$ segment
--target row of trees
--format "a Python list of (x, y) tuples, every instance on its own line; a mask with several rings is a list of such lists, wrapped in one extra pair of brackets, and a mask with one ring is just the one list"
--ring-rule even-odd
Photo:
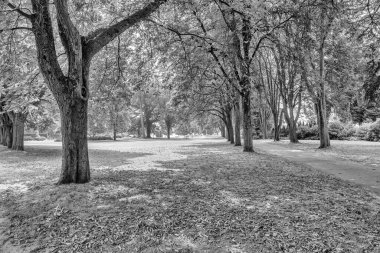
[[(197, 85), (181, 86), (180, 91), (195, 95), (193, 103), (199, 106), (198, 110), (204, 110), (216, 115), (225, 123), (230, 141), (240, 146), (240, 121), (243, 117), (243, 128), (244, 138), (244, 151), (251, 150), (251, 134), (252, 126), (246, 127), (252, 123), (251, 116), (256, 117), (264, 136), (266, 136), (269, 111), (271, 115), (275, 141), (279, 139), (279, 131), (284, 118), (289, 131), (290, 142), (298, 142), (296, 133), (298, 120), (306, 118), (318, 124), (321, 149), (330, 146), (328, 130), (328, 118), (332, 110), (344, 120), (354, 120), (359, 102), (362, 114), (372, 115), (372, 120), (377, 118), (378, 98), (377, 91), (379, 83), (378, 70), (379, 53), (376, 46), (378, 39), (379, 3), (369, 1), (365, 3), (358, 1), (278, 1), (274, 3), (259, 0), (256, 5), (239, 1), (214, 1), (214, 5), (200, 6), (191, 2), (187, 8), (186, 23), (192, 23), (191, 28), (170, 26), (173, 21), (169, 22), (168, 29), (175, 31), (182, 41), (186, 41), (194, 54), (194, 64), (189, 72), (194, 73), (194, 68), (203, 82), (197, 81)], [(368, 87), (376, 87), (369, 92)]]
[[(63, 152), (62, 171), (59, 183), (84, 183), (90, 180), (87, 144), (88, 114), (91, 128), (97, 127), (107, 113), (115, 137), (127, 114), (134, 119), (141, 133), (149, 137), (153, 124), (159, 120), (165, 122), (169, 137), (175, 118), (183, 129), (183, 122), (190, 124), (191, 118), (198, 118), (200, 124), (207, 114), (218, 118), (221, 132), (225, 131), (229, 141), (249, 152), (253, 151), (252, 137), (258, 125), (264, 138), (272, 128), (275, 140), (279, 140), (281, 127), (285, 119), (291, 142), (297, 142), (296, 130), (299, 120), (318, 123), (321, 149), (330, 146), (327, 126), (329, 115), (333, 112), (344, 120), (364, 120), (365, 116), (375, 119), (378, 106), (379, 70), (378, 33), (379, 5), (376, 1), (322, 0), (283, 0), (279, 1), (251, 0), (230, 0), (132, 1), (128, 3), (73, 0), (55, 0), (52, 7), (47, 0), (23, 0), (19, 5), (1, 0), (1, 11), (5, 18), (0, 21), (2, 46), (1, 53), (8, 56), (4, 62), (1, 97), (1, 135), (9, 140), (11, 123), (25, 119), (30, 110), (44, 104), (45, 97), (53, 97), (60, 111)], [(15, 97), (24, 99), (32, 94), (37, 98), (26, 106), (10, 107)], [(23, 117), (12, 118), (16, 113), (21, 113)], [(13, 129), (17, 129), (18, 123), (13, 123)], [(43, 81), (50, 90), (44, 89)]]

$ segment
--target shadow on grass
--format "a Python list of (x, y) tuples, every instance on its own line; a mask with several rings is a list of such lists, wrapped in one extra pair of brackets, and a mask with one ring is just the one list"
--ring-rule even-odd
[(166, 141), (170, 142), (171, 141), (189, 141), (193, 139), (191, 138), (178, 138), (174, 137), (169, 139), (165, 138), (130, 138), (118, 140), (118, 141), (123, 142), (142, 142), (153, 141), (157, 142), (162, 141)]
[[(353, 252), (360, 244), (369, 252), (375, 252), (378, 242), (378, 226), (373, 222), (376, 209), (368, 195), (346, 183), (318, 173), (314, 174), (300, 167), (269, 156), (259, 154), (254, 156), (241, 152), (225, 155), (230, 148), (228, 143), (191, 145), (195, 148), (179, 152), (187, 155), (186, 159), (158, 162), (166, 171), (140, 171), (136, 170), (120, 171), (107, 170), (94, 171), (93, 179), (89, 184), (81, 185), (45, 186), (35, 189), (9, 201), (9, 210), (12, 215), (12, 243), (26, 245), (36, 244), (47, 251), (78, 252), (325, 252), (340, 248), (345, 252)], [(206, 149), (223, 151), (220, 153), (209, 153)], [(112, 156), (105, 156), (106, 161), (112, 160)]]
[[(7, 187), (12, 184), (17, 183), (23, 184), (28, 186), (49, 185), (58, 181), (58, 178), (60, 174), (62, 154), (61, 148), (52, 146), (26, 146), (26, 151), (20, 152), (8, 150), (1, 152), (0, 169), (0, 184), (4, 184), (2, 188)], [(123, 165), (130, 164), (132, 159), (152, 155), (151, 153), (133, 152), (122, 152), (118, 151), (93, 149), (89, 151), (89, 157), (92, 174), (100, 167), (104, 167), (111, 168)]]
[[(9, 151), (1, 158), (5, 161), (15, 163), (20, 162), (20, 160), (37, 161), (47, 159), (55, 159), (60, 160), (62, 155), (62, 151), (61, 147), (51, 146), (42, 146), (30, 146), (26, 147), (24, 152)], [(151, 153), (133, 152), (127, 152), (107, 150), (95, 149), (89, 149), (89, 158), (91, 166), (108, 166), (113, 167), (121, 165), (128, 163), (128, 160), (139, 157), (147, 156), (152, 155)]]

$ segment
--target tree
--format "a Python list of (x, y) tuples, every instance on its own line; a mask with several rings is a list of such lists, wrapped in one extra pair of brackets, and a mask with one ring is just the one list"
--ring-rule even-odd
[(272, 50), (262, 50), (260, 53), (260, 57), (258, 62), (259, 76), (260, 82), (259, 89), (262, 89), (264, 94), (265, 99), (272, 113), (273, 123), (274, 141), (280, 141), (280, 131), (283, 119), (283, 110), (281, 107), (281, 102), (280, 87), (275, 64), (272, 63), (276, 61), (273, 58)]
[(284, 116), (289, 129), (289, 140), (293, 143), (298, 143), (297, 132), (297, 123), (301, 109), (303, 87), (299, 80), (299, 62), (296, 54), (295, 41), (297, 39), (297, 35), (293, 34), (291, 25), (289, 24), (284, 27), (285, 37), (282, 42), (278, 41), (282, 38), (276, 37), (275, 40), (275, 49), (273, 49), (273, 54), (275, 59), (280, 95), (282, 100)]
[[(8, 139), (7, 146), (13, 150), (20, 151), (24, 151), (24, 130), (26, 121), (29, 114), (37, 109), (40, 104), (45, 101), (49, 101), (50, 94), (45, 86), (38, 70), (35, 66), (37, 63), (33, 56), (36, 52), (32, 39), (25, 33), (14, 33), (9, 36), (7, 42), (3, 44), (2, 59), (2, 64), (0, 70), (3, 74), (0, 78), (0, 86), (1, 90), (0, 97), (1, 116), (3, 124), (3, 131), (4, 139)], [(16, 43), (18, 46), (14, 47)]]
[[(327, 99), (325, 73), (325, 50), (328, 36), (332, 27), (337, 8), (335, 5), (334, 1), (317, 1), (315, 8), (311, 7), (306, 10), (297, 22), (301, 31), (302, 44), (298, 48), (301, 70), (301, 78), (313, 100), (317, 117), (317, 123), (319, 127), (320, 148), (326, 148), (330, 146), (330, 143), (328, 129), (328, 120), (326, 108), (327, 104)], [(316, 15), (319, 17), (312, 22), (311, 15)], [(315, 76), (314, 80), (309, 76)]]
[(161, 121), (163, 121), (165, 130), (166, 128), (167, 138), (168, 139), (170, 139), (171, 132), (173, 127), (174, 127), (176, 120), (176, 114), (178, 113), (175, 108), (172, 104), (171, 98), (169, 92), (164, 92), (161, 96), (161, 98), (159, 102), (159, 108), (161, 117)]
[(91, 60), (99, 51), (127, 29), (143, 20), (158, 9), (166, 0), (156, 0), (148, 4), (122, 20), (106, 28), (98, 28), (86, 36), (82, 36), (70, 17), (67, 0), (58, 0), (54, 1), (56, 12), (56, 20), (58, 25), (59, 35), (68, 60), (68, 70), (66, 74), (58, 62), (51, 11), (48, 0), (31, 0), (33, 13), (26, 13), (24, 8), (19, 8), (8, 1), (2, 1), (10, 9), (15, 11), (24, 18), (28, 20), (31, 25), (29, 29), (34, 33), (40, 70), (44, 77), (59, 106), (61, 114), (62, 140), (63, 151), (62, 168), (58, 184), (77, 183), (87, 183), (90, 179), (90, 172), (87, 143), (87, 113), (89, 93), (88, 84)]

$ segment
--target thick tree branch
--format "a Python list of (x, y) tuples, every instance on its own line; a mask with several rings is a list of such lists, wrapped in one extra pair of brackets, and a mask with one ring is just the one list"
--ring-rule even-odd
[(69, 58), (69, 62), (73, 60), (72, 58), (73, 54), (68, 53), (73, 52), (78, 50), (81, 46), (80, 35), (78, 31), (72, 22), (69, 16), (67, 2), (67, 0), (55, 0), (55, 4), (57, 12), (57, 17), (59, 32), (63, 46), (64, 46), (67, 54)]
[(0, 29), (0, 33), (7, 31), (22, 30), (26, 30), (33, 31), (31, 27), (12, 27), (14, 28)]
[(38, 13), (39, 15), (32, 18), (32, 24), (33, 30), (35, 37), (39, 63), (41, 72), (46, 80), (50, 88), (58, 101), (62, 98), (56, 95), (61, 92), (62, 86), (58, 85), (60, 83), (64, 80), (64, 76), (61, 68), (59, 64), (54, 41), (53, 27), (49, 11), (49, 4), (48, 0), (31, 0), (32, 4), (34, 13)]
[(12, 10), (16, 11), (18, 13), (22, 16), (30, 20), (31, 18), (31, 14), (28, 14), (23, 11), (18, 7), (15, 5), (11, 3), (7, 0), (0, 0), (4, 3)]
[(115, 24), (107, 28), (101, 28), (91, 33), (84, 38), (86, 54), (87, 57), (90, 58), (100, 51), (102, 48), (114, 39), (119, 35), (132, 26), (145, 19), (153, 13), (163, 4), (168, 0), (155, 0), (143, 8), (135, 12), (126, 18)]

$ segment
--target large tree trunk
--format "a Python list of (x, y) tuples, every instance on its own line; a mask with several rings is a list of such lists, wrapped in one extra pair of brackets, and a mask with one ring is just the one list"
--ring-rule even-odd
[(12, 132), (12, 122), (7, 113), (5, 113), (1, 116), (2, 118), (2, 130), (3, 128), (2, 140), (1, 144), (8, 147), (8, 148), (12, 148), (13, 139)]
[(280, 141), (280, 131), (277, 112), (272, 112), (274, 121), (274, 141)]
[(143, 101), (143, 94), (141, 90), (139, 93), (139, 100), (140, 112), (140, 116), (141, 132), (141, 137), (144, 138), (146, 137), (145, 133), (144, 118)]
[(4, 136), (4, 134), (5, 130), (4, 132), (4, 128), (1, 124), (0, 129), (0, 145), (3, 145), (4, 139), (5, 134)]
[(117, 139), (117, 131), (118, 123), (117, 125), (118, 119), (118, 106), (119, 105), (115, 104), (114, 103), (113, 112), (111, 112), (111, 118), (113, 122), (113, 140), (116, 141)]
[(280, 133), (283, 117), (283, 110), (281, 110), (281, 112), (276, 111), (272, 111), (274, 119), (274, 141), (280, 141)]
[(267, 130), (268, 126), (268, 114), (266, 109), (265, 108), (260, 110), (260, 126), (263, 138), (263, 139), (267, 139), (268, 138), (268, 134)]
[(6, 146), (10, 149), (12, 148), (13, 139), (12, 132), (12, 125), (6, 125), (5, 128), (5, 142)]
[[(316, 102), (317, 116), (319, 128), (320, 140), (320, 147), (318, 148), (326, 148), (330, 146), (330, 140), (328, 130), (328, 126), (326, 108), (326, 95), (324, 77), (325, 75), (324, 70), (325, 72), (324, 65), (324, 44), (322, 41), (321, 44), (319, 51), (320, 83), (320, 88), (318, 91), (318, 97)], [(321, 18), (325, 17), (324, 16), (324, 15), (321, 10)]]
[(170, 139), (171, 131), (171, 124), (169, 120), (166, 120), (165, 125), (166, 123), (167, 133), (167, 139)]
[(235, 146), (241, 146), (241, 133), (240, 129), (241, 121), (241, 114), (240, 99), (238, 94), (237, 93), (236, 103), (235, 101), (234, 110), (234, 115), (235, 133)]
[(296, 130), (297, 132), (297, 128), (295, 123), (291, 121), (290, 120), (288, 125), (289, 129), (289, 139), (291, 143), (296, 143), (300, 142), (298, 140)]
[(225, 125), (223, 122), (220, 122), (220, 127), (219, 128), (221, 132), (221, 137), (226, 138), (226, 134)]
[(319, 148), (326, 148), (330, 146), (330, 141), (328, 129), (328, 125), (327, 121), (325, 103), (323, 107), (323, 101), (319, 100), (315, 105), (316, 110), (318, 127), (319, 127), (320, 144)]
[(146, 124), (146, 138), (151, 138), (151, 135), (152, 123), (148, 121)]
[(285, 101), (285, 99), (283, 99), (284, 107), (283, 112), (284, 110), (285, 119), (288, 126), (289, 132), (289, 139), (291, 143), (299, 143), (296, 132), (297, 130), (296, 119), (295, 121), (293, 110), (295, 109), (292, 107), (288, 107), (288, 106)]
[(234, 144), (234, 132), (232, 120), (231, 109), (227, 112), (227, 127), (229, 140), (231, 144)]
[(87, 100), (84, 100), (77, 98), (73, 101), (70, 95), (65, 94), (64, 97), (71, 101), (67, 101), (67, 104), (60, 105), (61, 116), (62, 146), (63, 147), (62, 154), (62, 168), (60, 178), (58, 184), (78, 183), (87, 183), (90, 179), (90, 170), (88, 154), (87, 133), (87, 107), (88, 105)]
[(12, 150), (23, 151), (24, 149), (24, 130), (25, 126), (26, 114), (20, 113), (22, 112), (15, 113), (11, 112), (13, 113), (10, 113), (10, 117), (13, 123), (12, 134), (13, 135), (12, 140)]
[[(319, 50), (319, 70), (320, 86), (318, 90), (318, 96), (316, 100), (317, 117), (318, 121), (320, 138), (320, 148), (326, 148), (330, 146), (330, 140), (328, 130), (328, 120), (326, 110), (326, 98), (325, 81), (324, 50), (325, 41), (328, 33), (329, 27), (325, 27), (323, 23), (325, 22), (326, 14), (326, 9), (322, 6), (320, 15), (321, 25), (321, 38)], [(328, 21), (330, 22), (328, 26), (331, 26), (332, 18)]]
[(113, 127), (113, 140), (116, 141), (117, 139), (117, 124), (118, 123), (114, 122)]
[(247, 84), (241, 85), (246, 88), (244, 90), (242, 93), (242, 97), (243, 117), (243, 128), (244, 144), (243, 151), (246, 152), (253, 152), (252, 129), (251, 108), (251, 97), (250, 93), (249, 80), (246, 80)]

